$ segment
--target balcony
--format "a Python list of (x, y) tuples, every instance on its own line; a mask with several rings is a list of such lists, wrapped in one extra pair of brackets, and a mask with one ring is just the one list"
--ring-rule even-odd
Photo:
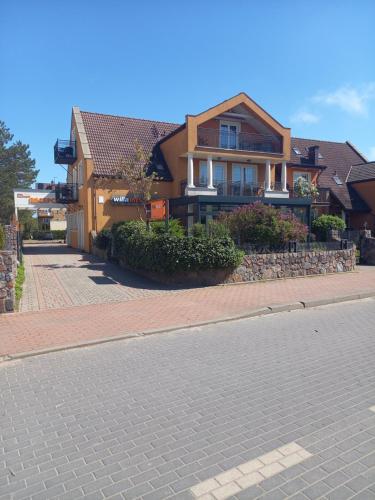
[(72, 164), (77, 160), (76, 153), (76, 142), (69, 140), (63, 140), (57, 139), (57, 140), (54, 146), (54, 162), (57, 164)]
[(228, 132), (217, 129), (198, 127), (198, 146), (217, 149), (238, 150), (253, 152), (268, 153), (275, 153), (282, 154), (282, 141), (273, 136), (254, 133), (238, 132)]
[(60, 183), (56, 185), (55, 190), (56, 203), (66, 204), (73, 203), (78, 201), (78, 188), (77, 184), (62, 184)]
[(328, 188), (322, 188), (318, 187), (319, 195), (313, 198), (313, 203), (316, 204), (330, 204), (330, 189)]
[(300, 189), (296, 188), (290, 189), (289, 191), (291, 199), (292, 198), (311, 198), (314, 205), (315, 204), (327, 204), (327, 206), (330, 202), (330, 189), (328, 188), (319, 188), (318, 186), (318, 193), (316, 194), (312, 194), (307, 190), (306, 194), (302, 194)]
[[(263, 198), (264, 194), (264, 183), (245, 183), (226, 181), (220, 182), (214, 182), (215, 193), (213, 194), (220, 196), (247, 196)], [(203, 190), (207, 189), (207, 179), (203, 178), (195, 178), (194, 183), (195, 187), (199, 190)], [(187, 185), (187, 180), (181, 181), (181, 195), (184, 196), (185, 194), (185, 189)]]

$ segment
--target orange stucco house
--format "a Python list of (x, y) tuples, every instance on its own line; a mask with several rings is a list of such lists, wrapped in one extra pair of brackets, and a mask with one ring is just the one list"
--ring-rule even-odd
[[(168, 198), (171, 216), (179, 219), (189, 228), (196, 222), (205, 223), (223, 211), (259, 200), (293, 212), (308, 224), (313, 213), (329, 212), (339, 213), (348, 218), (351, 211), (367, 213), (371, 210), (365, 200), (346, 184), (346, 177), (352, 165), (365, 162), (365, 158), (350, 144), (292, 138), (290, 129), (282, 125), (243, 92), (197, 115), (186, 115), (184, 124), (180, 124), (85, 112), (74, 106), (72, 113), (70, 139), (66, 141), (58, 140), (54, 146), (55, 163), (68, 165), (67, 183), (58, 187), (56, 192), (59, 201), (68, 204), (67, 223), (67, 242), (72, 246), (90, 252), (92, 248), (92, 235), (116, 222), (138, 218), (136, 193), (130, 193), (126, 183), (115, 178), (119, 160), (134, 153), (134, 145), (137, 140), (151, 156), (149, 171), (155, 172), (156, 176), (152, 191), (153, 198)], [(309, 185), (319, 185), (319, 194), (314, 199), (295, 188), (300, 177)], [(340, 184), (345, 168), (344, 190)]]

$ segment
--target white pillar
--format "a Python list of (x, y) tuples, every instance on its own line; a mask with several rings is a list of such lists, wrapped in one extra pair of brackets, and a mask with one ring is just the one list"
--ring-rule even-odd
[(266, 160), (265, 175), (265, 191), (270, 191), (271, 189), (271, 164), (270, 160)]
[(210, 155), (207, 159), (207, 188), (212, 189), (214, 188), (213, 183), (213, 163), (212, 158)]
[(287, 192), (287, 166), (286, 161), (283, 161), (282, 164), (281, 178), (282, 186), (282, 191)]
[(193, 155), (190, 153), (188, 153), (187, 162), (187, 170), (188, 188), (193, 188), (195, 187), (194, 182), (194, 170)]

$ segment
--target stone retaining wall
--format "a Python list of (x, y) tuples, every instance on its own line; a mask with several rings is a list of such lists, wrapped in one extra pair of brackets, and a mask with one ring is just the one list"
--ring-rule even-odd
[(5, 228), (5, 249), (8, 250), (15, 252), (17, 254), (18, 247), (17, 232), (17, 226), (13, 224), (9, 224), (11, 225), (5, 225), (4, 230)]
[(287, 253), (245, 255), (242, 265), (235, 269), (226, 280), (227, 283), (246, 281), (273, 280), (278, 278), (297, 277), (342, 272), (346, 272), (354, 270), (356, 262), (355, 248), (350, 250), (318, 251)]
[(371, 265), (375, 265), (375, 238), (370, 237), (366, 237), (361, 239), (361, 260), (364, 264)]
[(15, 305), (15, 292), (14, 288), (17, 270), (17, 260), (15, 252), (4, 250), (0, 250), (0, 313), (9, 312), (14, 311)]
[[(233, 270), (211, 270), (195, 272), (177, 273), (169, 275), (141, 270), (136, 270), (137, 273), (155, 281), (169, 285), (188, 286), (203, 286), (230, 283), (263, 281), (294, 277), (302, 277), (312, 275), (321, 275), (333, 273), (354, 271), (356, 262), (356, 251), (355, 246), (353, 249), (345, 250), (316, 251), (306, 252), (262, 254), (245, 255), (242, 264)], [(120, 266), (127, 268), (126, 264), (120, 260)]]

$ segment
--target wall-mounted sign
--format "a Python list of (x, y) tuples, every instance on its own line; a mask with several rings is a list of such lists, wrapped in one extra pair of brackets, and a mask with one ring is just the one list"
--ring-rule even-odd
[(114, 196), (111, 199), (111, 203), (115, 205), (141, 205), (143, 204), (141, 198), (137, 197), (138, 196), (131, 194), (126, 195)]
[(166, 216), (166, 200), (155, 200), (150, 202), (148, 206), (151, 220), (165, 220)]

